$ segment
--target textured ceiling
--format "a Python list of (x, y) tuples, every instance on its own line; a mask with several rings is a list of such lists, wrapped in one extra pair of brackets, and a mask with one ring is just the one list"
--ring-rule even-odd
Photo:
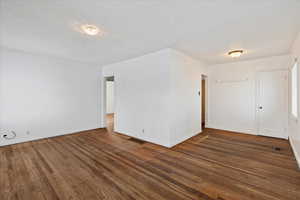
[[(247, 52), (239, 60), (284, 54), (288, 52), (300, 28), (300, 0), (253, 0), (249, 1), (237, 0), (22, 0), (1, 0), (0, 17), (1, 45), (7, 47), (35, 53), (51, 55), (87, 62), (95, 62), (102, 65), (120, 61), (168, 47), (177, 49), (209, 63), (221, 63), (235, 61), (225, 55), (230, 49), (243, 49)], [(91, 23), (100, 27), (106, 34), (102, 37), (89, 37), (77, 31), (76, 27), (83, 23)]]

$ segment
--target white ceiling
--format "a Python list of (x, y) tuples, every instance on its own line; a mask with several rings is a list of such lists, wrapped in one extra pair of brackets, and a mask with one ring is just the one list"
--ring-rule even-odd
[[(243, 49), (247, 52), (239, 59), (247, 59), (284, 54), (288, 52), (300, 28), (300, 0), (294, 0), (167, 0), (1, 0), (0, 18), (1, 38), (0, 44), (7, 47), (32, 52), (57, 56), (87, 62), (97, 62), (101, 65), (116, 62), (168, 47), (172, 47), (185, 52), (193, 57), (201, 59), (209, 63), (221, 63), (235, 61), (225, 55), (229, 50), (238, 49)], [(102, 37), (89, 37), (76, 31), (76, 25), (83, 23), (92, 23), (103, 29), (107, 33)]]

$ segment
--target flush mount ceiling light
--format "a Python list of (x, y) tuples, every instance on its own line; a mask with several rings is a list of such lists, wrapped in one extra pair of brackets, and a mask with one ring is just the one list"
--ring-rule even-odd
[(243, 52), (243, 50), (233, 50), (235, 51), (231, 51), (227, 54), (233, 58), (236, 58), (241, 56)]
[(100, 30), (97, 26), (89, 24), (83, 24), (85, 25), (81, 25), (80, 27), (83, 32), (88, 35), (93, 36), (98, 35), (100, 32)]

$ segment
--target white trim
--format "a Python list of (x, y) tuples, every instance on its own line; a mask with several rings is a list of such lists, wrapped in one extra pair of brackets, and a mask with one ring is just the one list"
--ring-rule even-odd
[(240, 128), (232, 127), (228, 127), (216, 125), (208, 125), (206, 128), (216, 129), (221, 130), (233, 132), (245, 134), (252, 135), (257, 135), (257, 133), (255, 132), (256, 131), (250, 128), (248, 129)]
[(188, 134), (190, 135), (185, 135), (185, 137), (179, 139), (175, 142), (172, 143), (170, 140), (170, 144), (167, 146), (163, 145), (161, 145), (169, 148), (171, 148), (191, 138), (199, 134), (203, 133), (202, 129), (196, 133)]
[(201, 99), (201, 106), (200, 104), (201, 108), (201, 129), (202, 127), (202, 99), (203, 92), (202, 89), (202, 78), (204, 78), (205, 82), (205, 127), (203, 128), (207, 127), (209, 114), (209, 98), (208, 94), (209, 84), (208, 86), (209, 82), (208, 77), (206, 74), (201, 74), (201, 97), (200, 95)]
[(298, 166), (299, 170), (300, 168), (300, 156), (296, 150), (295, 145), (292, 138), (290, 136), (289, 141), (290, 143), (293, 151), (294, 153), (294, 155), (296, 159)]
[(52, 138), (57, 137), (73, 134), (75, 134), (83, 132), (92, 130), (102, 128), (100, 127), (92, 127), (88, 128), (82, 129), (67, 131), (69, 132), (59, 133), (55, 133), (54, 135), (46, 136), (38, 136), (31, 138), (24, 137), (13, 140), (10, 140), (11, 141), (7, 142), (8, 140), (4, 140), (8, 143), (2, 144), (0, 144), (0, 147), (5, 146), (17, 144), (22, 143), (35, 141), (40, 140)]
[(295, 121), (293, 122), (298, 123), (298, 121), (299, 119), (293, 115), (290, 115), (290, 120)]
[(105, 115), (106, 111), (106, 79), (102, 74), (101, 79), (101, 102), (99, 102), (101, 105), (101, 115), (100, 126), (101, 128), (105, 128), (106, 126), (106, 113)]
[[(290, 74), (290, 81), (289, 79), (290, 85), (290, 99), (291, 97), (290, 102), (291, 104), (290, 111), (289, 111), (292, 118), (293, 119), (296, 121), (298, 121), (299, 115), (299, 109), (300, 111), (299, 104), (299, 95), (300, 97), (299, 90), (299, 65), (297, 58), (295, 58), (295, 59), (292, 66), (291, 65)], [(296, 101), (296, 105), (297, 109), (296, 112), (296, 116), (293, 112), (293, 70), (296, 66), (296, 94), (297, 92)]]

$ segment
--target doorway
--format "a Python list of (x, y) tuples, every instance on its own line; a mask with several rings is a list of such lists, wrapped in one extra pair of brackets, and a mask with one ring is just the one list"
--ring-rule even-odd
[(114, 77), (112, 76), (110, 77), (105, 77), (105, 126), (108, 132), (111, 133), (112, 133), (114, 129), (114, 125), (115, 107), (115, 86)]
[(277, 70), (275, 71), (267, 71), (259, 72), (257, 77), (257, 118), (258, 134), (260, 135), (279, 138), (283, 138), (287, 139), (288, 110), (288, 71), (284, 70)]
[(207, 111), (207, 76), (203, 75), (201, 77), (201, 125), (202, 129), (204, 129), (206, 125), (207, 117), (207, 113), (206, 115)]

